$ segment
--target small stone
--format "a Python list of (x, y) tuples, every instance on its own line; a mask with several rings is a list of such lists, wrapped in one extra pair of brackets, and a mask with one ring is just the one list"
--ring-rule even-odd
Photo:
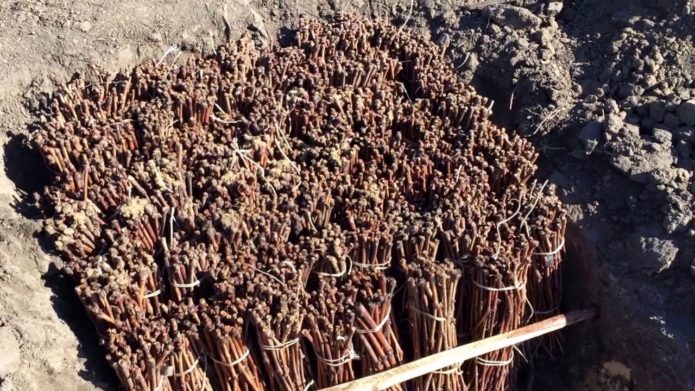
[(537, 28), (541, 25), (542, 20), (532, 12), (524, 8), (508, 5), (496, 5), (486, 7), (483, 12), (488, 17), (494, 22), (499, 25), (509, 27), (516, 29)]
[(619, 133), (624, 124), (622, 116), (620, 114), (612, 112), (608, 114), (604, 124), (604, 130), (607, 132), (616, 134)]
[(459, 21), (459, 17), (456, 12), (455, 12), (450, 8), (448, 8), (440, 14), (439, 18), (442, 22), (443, 25), (451, 29), (453, 29), (457, 26)]
[(609, 163), (621, 172), (625, 174), (632, 181), (645, 184), (649, 182), (649, 174), (655, 170), (672, 168), (675, 162), (675, 157), (669, 144), (660, 144), (654, 141), (650, 141), (639, 134), (639, 129), (631, 130), (629, 125), (624, 125), (620, 133), (616, 138), (617, 141), (609, 143), (607, 146), (612, 155), (609, 159)]
[(563, 2), (561, 1), (551, 1), (547, 6), (546, 10), (550, 16), (554, 16), (560, 14), (561, 11), (562, 13), (563, 7)]
[(446, 48), (450, 45), (451, 41), (451, 38), (449, 34), (445, 33), (442, 33), (438, 38), (436, 42), (438, 46), (443, 47), (441, 48)]
[(529, 42), (526, 38), (522, 37), (520, 37), (516, 42), (516, 43), (518, 47), (523, 49), (528, 47), (530, 43)]
[(637, 25), (640, 29), (645, 30), (650, 29), (654, 27), (656, 23), (652, 20), (650, 19), (642, 19)]
[(691, 94), (689, 90), (685, 89), (682, 89), (678, 94), (678, 95), (682, 100), (686, 101), (690, 99)]
[(84, 21), (78, 24), (78, 26), (79, 30), (86, 33), (87, 32), (91, 30), (91, 23), (87, 21)]
[(622, 155), (618, 155), (620, 156), (615, 156), (611, 158), (610, 163), (612, 166), (622, 173), (628, 175), (632, 166), (632, 163), (629, 157)]
[(635, 107), (641, 104), (641, 100), (639, 96), (638, 96), (633, 95), (629, 97), (624, 101), (623, 102), (623, 107)]
[(649, 88), (656, 85), (658, 82), (656, 76), (652, 75), (648, 75), (644, 78), (643, 83), (646, 88)]
[(523, 63), (527, 58), (522, 52), (518, 52), (516, 55), (510, 57), (509, 62), (512, 67), (516, 67), (519, 64)]
[(676, 179), (676, 171), (670, 168), (658, 168), (646, 174), (647, 182), (657, 185), (667, 185)]
[(478, 70), (477, 69), (480, 64), (480, 62), (476, 53), (470, 53), (470, 55), (467, 63), (465, 68), (472, 71)]
[(631, 68), (635, 70), (641, 71), (644, 67), (644, 60), (640, 59), (641, 58), (634, 56), (636, 57), (630, 57), (626, 62), (627, 65)]
[(679, 168), (675, 168), (676, 176), (676, 180), (678, 183), (685, 184), (682, 189), (686, 189), (689, 182), (693, 175), (693, 172), (688, 170)]
[(533, 38), (535, 42), (539, 43), (542, 47), (547, 48), (551, 45), (553, 38), (552, 39), (552, 34), (549, 30), (545, 29), (541, 29), (532, 35), (532, 39)]
[(650, 153), (653, 153), (658, 152), (662, 150), (659, 144), (652, 142), (644, 142), (643, 145), (644, 150), (645, 150)]
[(662, 54), (660, 52), (658, 48), (655, 48), (655, 52), (654, 53), (653, 58), (656, 64), (663, 64), (664, 62), (664, 58)]
[(596, 121), (591, 121), (583, 127), (579, 133), (578, 137), (584, 146), (584, 151), (587, 155), (591, 154), (598, 144), (600, 139), (601, 131), (601, 124)]
[(148, 37), (151, 41), (156, 42), (161, 42), (163, 39), (162, 34), (159, 32), (154, 32), (150, 34), (149, 35)]
[(664, 118), (663, 124), (667, 126), (667, 127), (672, 128), (678, 127), (681, 123), (680, 119), (677, 116), (672, 113), (667, 113)]
[(658, 273), (668, 269), (672, 265), (676, 258), (679, 250), (672, 240), (663, 239), (655, 235), (653, 228), (647, 227), (643, 230), (639, 229), (628, 239), (627, 244), (628, 254), (626, 254), (630, 260), (630, 265), (638, 270), (642, 270), (648, 273)]
[(658, 143), (663, 144), (670, 144), (672, 140), (672, 134), (668, 131), (664, 129), (660, 128), (654, 128), (652, 132), (652, 134), (654, 138)]
[(650, 117), (657, 122), (662, 122), (666, 113), (666, 104), (662, 101), (654, 101), (648, 104)]
[[(613, 14), (612, 19), (613, 21), (623, 25), (628, 26), (636, 24), (640, 20), (640, 16), (633, 9), (628, 8), (626, 9), (621, 9)], [(632, 29), (626, 27), (623, 31), (628, 34), (635, 33)]]
[(678, 208), (673, 207), (669, 207), (667, 210), (662, 223), (665, 230), (670, 234), (681, 232), (685, 230), (692, 219), (692, 212), (685, 210), (681, 210)]
[(627, 98), (633, 96), (640, 96), (643, 94), (644, 90), (640, 85), (636, 84), (624, 83), (626, 84), (621, 85), (618, 91), (618, 95), (622, 98)]
[(687, 125), (691, 126), (695, 125), (695, 101), (690, 100), (685, 102), (681, 103), (676, 112), (681, 122)]
[(670, 92), (666, 98), (666, 102), (668, 103), (670, 107), (673, 107), (673, 111), (677, 111), (679, 107), (683, 101), (678, 95), (672, 92)]

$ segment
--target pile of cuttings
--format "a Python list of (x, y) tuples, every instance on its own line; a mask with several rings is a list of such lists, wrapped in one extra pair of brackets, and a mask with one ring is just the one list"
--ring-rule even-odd
[[(212, 57), (188, 59), (183, 65), (150, 62), (129, 72), (87, 82), (78, 78), (61, 88), (50, 98), (41, 128), (32, 139), (54, 180), (37, 201), (51, 216), (46, 225), (101, 338), (106, 356), (126, 390), (311, 390), (369, 375), (464, 343), (495, 335), (556, 314), (560, 300), (560, 266), (563, 252), (565, 217), (561, 204), (545, 185), (532, 181), (537, 154), (528, 142), (489, 123), (491, 103), (458, 78), (439, 48), (386, 23), (348, 16), (329, 24), (316, 21), (302, 21), (290, 46), (258, 49), (247, 39), (220, 47)], [(423, 377), (393, 389), (436, 390), (505, 390), (514, 384), (523, 360), (511, 347)], [(526, 356), (541, 350), (554, 354), (561, 349), (558, 335), (523, 347)]]

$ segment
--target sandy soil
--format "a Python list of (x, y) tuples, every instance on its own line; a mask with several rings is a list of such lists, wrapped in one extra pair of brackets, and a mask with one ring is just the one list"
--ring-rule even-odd
[(566, 354), (559, 362), (538, 362), (535, 389), (617, 390), (630, 389), (695, 389), (695, 244), (693, 186), (695, 127), (695, 18), (693, 1), (650, 0), (609, 2), (592, 0), (550, 2), (529, 0), (507, 1), (416, 0), (411, 14), (407, 0), (306, 1), (302, 0), (119, 1), (19, 0), (0, 2), (0, 139), (3, 168), (0, 172), (0, 391), (57, 389), (113, 389), (114, 378), (101, 356), (96, 335), (60, 271), (60, 263), (40, 236), (40, 217), (25, 201), (45, 183), (45, 175), (25, 140), (40, 96), (69, 79), (76, 72), (89, 75), (93, 66), (113, 72), (163, 55), (175, 43), (187, 53), (208, 53), (223, 40), (249, 34), (259, 41), (275, 39), (302, 14), (311, 17), (329, 17), (336, 12), (356, 12), (388, 18), (434, 40), (445, 48), (460, 75), (496, 101), (493, 111), (500, 124), (529, 136), (542, 152), (543, 176), (559, 187), (578, 231), (571, 245), (583, 246), (595, 253), (593, 277), (570, 273), (569, 295), (577, 302), (599, 304), (603, 314), (600, 320), (571, 334)]

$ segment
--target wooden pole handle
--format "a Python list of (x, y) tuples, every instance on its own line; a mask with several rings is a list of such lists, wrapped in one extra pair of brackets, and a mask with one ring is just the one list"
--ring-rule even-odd
[(376, 374), (324, 389), (321, 391), (340, 391), (344, 390), (375, 391), (384, 390), (417, 377), (455, 365), (459, 365), (465, 361), (487, 353), (511, 346), (563, 328), (569, 325), (593, 318), (599, 313), (595, 308), (591, 308), (562, 314), (501, 334), (444, 351), (398, 366)]

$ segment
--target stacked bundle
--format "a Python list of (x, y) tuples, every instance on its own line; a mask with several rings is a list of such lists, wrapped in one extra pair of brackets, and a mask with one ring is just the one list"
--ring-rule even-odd
[[(38, 201), (55, 212), (46, 225), (102, 338), (107, 356), (126, 389), (159, 390), (302, 390), (333, 385), (399, 365), (403, 362), (518, 327), (530, 316), (527, 302), (533, 303), (535, 318), (558, 308), (560, 289), (559, 271), (565, 221), (560, 203), (531, 182), (536, 155), (529, 143), (490, 124), (490, 102), (460, 80), (435, 46), (382, 22), (347, 16), (330, 24), (303, 21), (290, 47), (258, 50), (245, 40), (219, 48), (213, 57), (188, 59), (184, 65), (144, 64), (128, 74), (100, 78), (89, 84), (78, 78), (55, 93), (34, 141), (55, 181)], [(433, 373), (411, 383), (413, 389), (505, 389), (513, 379), (514, 351), (505, 349), (464, 365)], [(558, 340), (549, 340), (544, 346), (556, 350)]]

